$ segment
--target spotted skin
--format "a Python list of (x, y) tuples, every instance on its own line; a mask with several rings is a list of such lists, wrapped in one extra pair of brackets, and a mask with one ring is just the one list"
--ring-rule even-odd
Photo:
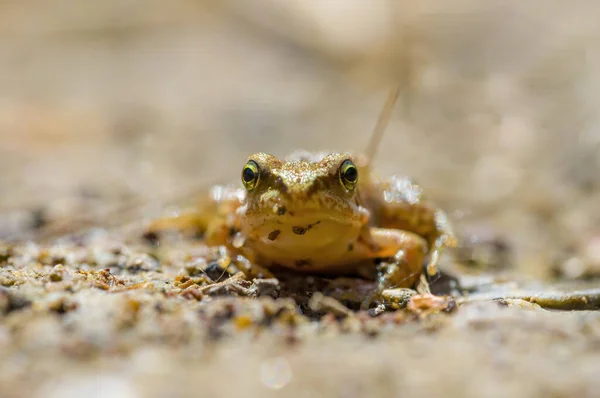
[(276, 229), (277, 230), (273, 230), (268, 236), (268, 239), (272, 241), (275, 241), (281, 232), (280, 230)]
[[(364, 162), (344, 153), (314, 154), (299, 151), (283, 161), (267, 153), (258, 153), (250, 156), (247, 161), (253, 168), (253, 173), (242, 171), (246, 189), (229, 186), (214, 187), (211, 197), (190, 220), (189, 225), (204, 230), (207, 244), (223, 245), (254, 263), (267, 268), (282, 267), (304, 272), (338, 275), (354, 274), (375, 276), (378, 283), (376, 291), (366, 300), (376, 299), (384, 289), (413, 287), (419, 281), (426, 258), (429, 257), (427, 270), (434, 275), (442, 249), (456, 245), (454, 235), (444, 213), (426, 200), (420, 186), (407, 178), (395, 177), (380, 179), (374, 177), (369, 168), (361, 166)], [(235, 245), (230, 230), (243, 237), (243, 245)], [(347, 164), (357, 167), (344, 175)], [(255, 179), (249, 180), (251, 173)]]

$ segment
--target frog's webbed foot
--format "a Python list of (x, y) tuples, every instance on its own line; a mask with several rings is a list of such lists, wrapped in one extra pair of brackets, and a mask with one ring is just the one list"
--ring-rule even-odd
[(394, 310), (406, 308), (409, 302), (412, 297), (418, 294), (416, 290), (405, 288), (394, 288), (390, 289), (385, 289), (381, 292), (380, 297), (381, 303), (385, 308), (394, 309)]
[[(415, 283), (408, 283), (414, 279), (414, 275), (406, 274), (406, 267), (407, 263), (402, 261), (395, 262), (383, 262), (377, 265), (377, 273), (376, 286), (367, 296), (361, 304), (361, 310), (368, 310), (373, 302), (379, 302), (385, 309), (400, 309), (405, 307), (411, 297), (417, 294), (429, 292), (429, 287), (423, 274), (421, 274), (416, 289), (401, 286), (408, 286), (413, 287)], [(399, 253), (401, 257), (404, 253)]]
[(418, 280), (422, 273), (422, 266), (427, 250), (427, 245), (424, 239), (417, 235), (409, 232), (391, 229), (371, 228), (366, 239), (370, 239), (374, 245), (371, 252), (373, 260), (376, 264), (376, 286), (370, 294), (366, 297), (361, 306), (362, 310), (367, 310), (373, 302), (377, 300), (385, 302), (384, 291), (392, 289), (413, 287)]
[(423, 292), (405, 288), (395, 288), (393, 289), (385, 289), (381, 292), (378, 306), (369, 310), (371, 315), (375, 316), (387, 310), (398, 310), (405, 309), (409, 312), (421, 316), (427, 316), (428, 314), (440, 312), (451, 312), (457, 305), (455, 300), (450, 296), (437, 296), (427, 292)]

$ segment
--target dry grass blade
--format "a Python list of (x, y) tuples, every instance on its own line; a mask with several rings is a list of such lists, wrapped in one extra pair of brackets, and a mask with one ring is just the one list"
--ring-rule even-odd
[(382, 140), (383, 135), (391, 117), (395, 105), (398, 99), (400, 91), (400, 83), (396, 83), (391, 89), (389, 93), (385, 104), (379, 116), (369, 143), (365, 152), (366, 155), (369, 162), (374, 158)]

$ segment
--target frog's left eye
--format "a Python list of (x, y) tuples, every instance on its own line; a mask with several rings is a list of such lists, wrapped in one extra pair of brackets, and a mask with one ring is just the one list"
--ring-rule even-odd
[(258, 164), (254, 160), (250, 160), (244, 167), (242, 171), (242, 181), (246, 189), (250, 191), (254, 189), (258, 183), (259, 179), (259, 171)]
[(351, 191), (355, 188), (358, 181), (358, 169), (351, 160), (345, 160), (342, 164), (340, 168), (340, 180), (343, 186), (347, 189)]

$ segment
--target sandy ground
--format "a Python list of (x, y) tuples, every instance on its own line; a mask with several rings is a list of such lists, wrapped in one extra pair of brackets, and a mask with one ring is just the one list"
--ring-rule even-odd
[[(598, 396), (600, 363), (600, 312), (594, 311), (600, 270), (600, 143), (597, 94), (600, 46), (599, 6), (593, 1), (560, 2), (476, 1), (430, 2), (330, 2), (246, 1), (109, 1), (88, 5), (73, 0), (0, 2), (0, 238), (8, 241), (0, 246), (0, 396), (102, 397), (183, 396), (442, 396)], [(427, 314), (408, 309), (374, 317), (339, 307), (314, 312), (308, 303), (314, 289), (335, 296), (334, 281), (308, 281), (307, 293), (292, 295), (283, 280), (279, 293), (264, 283), (241, 282), (213, 290), (192, 263), (208, 255), (200, 241), (174, 242), (156, 262), (156, 249), (140, 241), (138, 232), (121, 230), (121, 225), (138, 225), (172, 207), (192, 202), (212, 183), (235, 181), (248, 153), (265, 150), (281, 156), (296, 149), (363, 151), (390, 84), (401, 81), (401, 99), (374, 164), (384, 174), (404, 174), (417, 178), (431, 198), (449, 213), (462, 245), (444, 259), (444, 269), (458, 277), (465, 290), (452, 311)], [(572, 296), (577, 289), (592, 292), (575, 312), (543, 309), (526, 301), (493, 301), (500, 296), (562, 293)], [(39, 244), (32, 239), (40, 231), (59, 233), (98, 227), (84, 238)]]
[[(0, 380), (3, 396), (72, 397), (83, 395), (97, 397), (230, 396), (240, 395), (253, 396), (396, 396), (597, 396), (600, 348), (600, 311), (549, 311), (523, 300), (490, 300), (490, 297), (507, 297), (519, 290), (513, 283), (491, 287), (480, 283), (478, 291), (456, 298), (457, 303), (433, 312), (416, 308), (387, 312), (375, 317), (365, 312), (352, 312), (341, 304), (315, 306), (315, 296), (309, 287), (273, 290), (270, 285), (223, 278), (221, 283), (213, 283), (225, 273), (199, 273), (201, 259), (216, 257), (199, 244), (186, 244), (163, 255), (160, 264), (141, 246), (136, 250), (104, 235), (72, 245), (50, 246), (9, 246), (0, 270), (0, 310), (2, 314), (0, 329)], [(305, 276), (303, 282), (332, 297), (344, 297), (358, 288), (327, 288), (328, 283), (341, 285), (339, 279), (309, 282)], [(597, 289), (589, 300), (592, 309), (600, 309), (600, 293)], [(550, 288), (537, 285), (530, 287), (537, 295)]]

